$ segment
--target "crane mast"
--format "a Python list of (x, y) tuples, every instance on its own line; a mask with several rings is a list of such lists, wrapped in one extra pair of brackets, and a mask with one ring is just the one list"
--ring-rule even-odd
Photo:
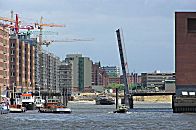
[(47, 24), (43, 23), (43, 18), (41, 15), (40, 22), (41, 23), (36, 23), (34, 24), (39, 26), (38, 27), (39, 31), (40, 29), (39, 38), (38, 51), (41, 52), (41, 45), (43, 45), (43, 41), (42, 37), (43, 33), (43, 29), (44, 25), (46, 27), (65, 27), (65, 25), (51, 24)]
[(118, 41), (118, 45), (120, 57), (121, 65), (123, 74), (124, 88), (124, 92), (125, 90), (124, 95), (125, 105), (129, 106), (131, 109), (131, 105), (129, 99), (130, 94), (129, 96), (129, 91), (127, 79), (126, 64), (124, 55), (123, 50), (122, 41), (122, 37), (120, 29), (116, 30), (117, 39)]

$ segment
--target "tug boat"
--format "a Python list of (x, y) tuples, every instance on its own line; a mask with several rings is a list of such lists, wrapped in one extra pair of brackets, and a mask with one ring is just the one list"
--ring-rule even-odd
[(47, 102), (44, 107), (39, 109), (39, 112), (42, 113), (71, 113), (72, 112), (71, 109), (67, 107), (60, 103), (59, 99), (48, 99)]
[(116, 111), (113, 112), (115, 113), (127, 113), (128, 111), (128, 107), (127, 106), (123, 104), (124, 105), (119, 105)]

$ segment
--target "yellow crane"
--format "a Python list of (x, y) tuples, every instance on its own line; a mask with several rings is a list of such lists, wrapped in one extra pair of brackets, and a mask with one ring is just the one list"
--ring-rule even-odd
[(11, 24), (15, 22), (15, 20), (8, 18), (4, 17), (0, 17), (0, 21), (11, 22), (8, 24), (3, 24), (3, 27), (12, 28), (14, 28), (14, 25)]
[(0, 17), (0, 20), (8, 22), (15, 22), (15, 20), (8, 18), (4, 17)]
[(48, 47), (51, 43), (56, 42), (71, 42), (84, 41), (91, 41), (95, 40), (93, 38), (91, 39), (85, 39), (73, 38), (75, 39), (71, 39), (59, 40), (43, 40), (42, 45), (46, 45)]
[(41, 23), (35, 23), (35, 26), (38, 26), (39, 31), (40, 29), (39, 38), (38, 50), (40, 53), (41, 49), (41, 45), (43, 45), (42, 37), (43, 33), (43, 27), (65, 27), (65, 25), (55, 24), (49, 24), (43, 23), (43, 18), (41, 15), (40, 22)]

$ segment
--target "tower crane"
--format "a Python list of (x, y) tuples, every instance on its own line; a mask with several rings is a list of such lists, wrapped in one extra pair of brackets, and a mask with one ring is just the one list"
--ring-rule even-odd
[(18, 14), (16, 14), (15, 28), (16, 33), (18, 34), (19, 33), (19, 29), (27, 29), (28, 31), (31, 30), (35, 29), (34, 26), (29, 24), (30, 25), (20, 25), (18, 24), (22, 21), (19, 21)]
[(4, 17), (0, 17), (0, 20), (7, 22), (16, 22), (12, 19)]
[[(2, 21), (9, 22), (11, 22), (9, 23), (16, 22), (12, 19), (4, 17), (0, 17), (1, 22)], [(13, 28), (15, 27), (11, 24), (3, 24), (3, 27)]]
[[(15, 21), (12, 17), (12, 19), (4, 17), (0, 17), (0, 20), (7, 22), (10, 22), (10, 24), (3, 24), (3, 27), (12, 28), (10, 29), (15, 29), (15, 33), (18, 34), (19, 33), (19, 29), (26, 29), (31, 30), (35, 28), (31, 25), (21, 26), (19, 26), (20, 20), (19, 22), (18, 14), (16, 14), (16, 18)], [(15, 25), (11, 24), (14, 23), (15, 23)]]
[(84, 41), (92, 41), (95, 39), (81, 39), (73, 38), (75, 39), (71, 39), (59, 40), (43, 40), (42, 45), (46, 45), (48, 47), (51, 43), (56, 42), (71, 42)]
[(15, 27), (15, 26), (12, 24), (16, 22), (12, 19), (4, 17), (0, 17), (0, 21), (8, 22), (10, 23), (1, 23), (3, 28), (9, 29), (10, 33), (10, 35), (13, 31)]
[(49, 24), (43, 23), (43, 18), (41, 15), (40, 22), (41, 23), (35, 23), (35, 26), (38, 26), (39, 31), (40, 29), (39, 38), (38, 50), (40, 53), (41, 49), (41, 45), (43, 45), (42, 37), (43, 33), (43, 27), (65, 27), (65, 25), (55, 24)]

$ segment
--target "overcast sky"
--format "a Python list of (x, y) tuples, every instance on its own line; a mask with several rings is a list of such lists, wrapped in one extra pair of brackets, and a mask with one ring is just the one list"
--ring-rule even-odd
[(48, 35), (44, 37), (45, 39), (58, 40), (77, 38), (85, 39), (94, 38), (94, 41), (84, 42), (77, 42), (55, 43), (47, 48), (45, 49), (54, 53), (62, 59), (65, 59), (66, 54), (75, 53), (80, 53), (89, 58), (94, 62), (101, 62), (102, 66), (111, 65), (115, 65), (120, 66), (120, 60), (117, 45), (115, 30), (119, 28), (123, 29), (124, 38), (129, 68), (129, 72), (151, 72), (155, 70), (159, 70), (162, 72), (174, 72), (174, 59), (175, 61), (174, 52), (174, 15), (175, 11), (196, 11), (196, 0), (0, 0), (0, 16), (5, 17), (10, 17), (10, 11), (12, 10), (16, 13), (18, 13), (22, 21), (29, 23), (39, 21), (40, 17), (44, 16), (44, 23), (49, 23), (66, 24), (65, 28), (50, 28), (45, 27), (44, 30), (59, 31), (59, 36)]

